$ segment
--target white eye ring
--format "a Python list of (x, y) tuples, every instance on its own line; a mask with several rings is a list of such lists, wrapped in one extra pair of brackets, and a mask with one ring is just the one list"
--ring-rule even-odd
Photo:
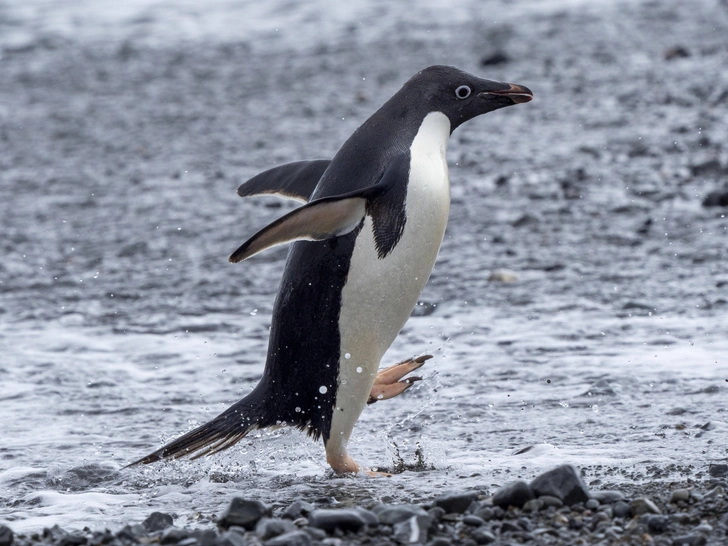
[(470, 87), (466, 85), (461, 85), (455, 90), (455, 94), (456, 98), (461, 100), (467, 98), (471, 95), (471, 91), (472, 92)]

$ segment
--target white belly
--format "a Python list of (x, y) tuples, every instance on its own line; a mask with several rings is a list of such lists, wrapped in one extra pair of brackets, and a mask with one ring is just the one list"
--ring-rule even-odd
[(341, 345), (339, 383), (329, 442), (344, 449), (354, 426), (365, 406), (382, 357), (408, 319), (431, 273), (445, 232), (449, 211), (450, 193), (446, 154), (446, 148), (450, 133), (450, 121), (443, 113), (433, 112), (426, 117), (412, 144), (410, 175), (405, 204), (406, 222), (400, 241), (386, 258), (379, 260), (374, 241), (371, 218), (367, 216), (353, 252), (348, 279), (342, 293), (340, 324)]

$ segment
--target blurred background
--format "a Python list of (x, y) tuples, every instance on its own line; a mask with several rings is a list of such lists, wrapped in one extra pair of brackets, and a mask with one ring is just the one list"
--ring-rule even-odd
[[(697, 479), (707, 474), (709, 463), (725, 459), (728, 328), (728, 4), (723, 0), (540, 0), (382, 2), (329, 2), (0, 0), (0, 402), (0, 515), (17, 532), (51, 526), (113, 528), (157, 510), (177, 512), (179, 526), (203, 523), (241, 489), (275, 505), (329, 495), (346, 504), (388, 498), (411, 503), (448, 487), (488, 490), (518, 475), (527, 479), (560, 462), (582, 466), (592, 487), (621, 487), (649, 481)], [(333, 477), (326, 469), (322, 447), (291, 431), (264, 433), (213, 459), (119, 471), (121, 467), (221, 411), (251, 389), (262, 373), (271, 311), (287, 249), (283, 247), (233, 267), (225, 258), (252, 233), (294, 206), (270, 197), (244, 201), (234, 195), (238, 185), (259, 171), (294, 160), (332, 157), (344, 140), (412, 75), (430, 64), (450, 64), (484, 77), (527, 85), (535, 101), (489, 114), (459, 128), (450, 141), (451, 219), (438, 264), (415, 312), (382, 364), (430, 351), (424, 380), (402, 397), (369, 408), (355, 430), (351, 453), (370, 466), (402, 471), (383, 488), (369, 480)]]

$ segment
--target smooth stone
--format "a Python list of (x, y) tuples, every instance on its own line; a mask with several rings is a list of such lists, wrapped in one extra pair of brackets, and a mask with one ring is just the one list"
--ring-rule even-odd
[(233, 498), (233, 499), (228, 507), (219, 519), (217, 523), (220, 528), (227, 529), (233, 525), (242, 527), (249, 531), (254, 529), (257, 523), (262, 517), (271, 515), (271, 508), (258, 500), (245, 499), (240, 497)]
[(160, 512), (152, 512), (142, 523), (143, 527), (150, 533), (158, 531), (162, 531), (173, 525), (173, 519), (171, 515)]
[(480, 528), (475, 530), (472, 534), (473, 539), (480, 545), (484, 545), (489, 544), (495, 542), (496, 538), (487, 528)]
[(393, 506), (381, 505), (374, 508), (374, 511), (378, 517), (381, 524), (392, 525), (408, 520), (413, 516), (428, 516), (427, 512), (422, 507), (415, 505), (395, 505)]
[(681, 501), (687, 502), (690, 497), (690, 491), (687, 489), (677, 489), (672, 492), (670, 498), (669, 503), (675, 503)]
[(644, 497), (640, 497), (631, 501), (630, 506), (630, 510), (633, 516), (639, 516), (643, 514), (649, 513), (656, 514), (661, 514), (660, 509), (648, 498)]
[(599, 501), (595, 499), (589, 499), (585, 504), (585, 508), (593, 511), (598, 509), (600, 505)]
[(520, 508), (527, 502), (535, 498), (534, 492), (528, 484), (524, 481), (518, 480), (507, 484), (498, 489), (492, 498), (493, 504), (507, 510), (509, 506)]
[(557, 509), (562, 508), (564, 504), (562, 500), (556, 497), (548, 495), (543, 495), (537, 499), (542, 502), (544, 508), (553, 507)]
[(511, 532), (517, 532), (522, 530), (520, 526), (517, 523), (507, 520), (502, 523), (500, 530), (501, 534)]
[(310, 526), (329, 532), (339, 529), (343, 531), (350, 531), (357, 532), (366, 525), (366, 520), (354, 509), (316, 509), (308, 516)]
[(431, 516), (436, 520), (442, 519), (446, 514), (446, 512), (443, 508), (436, 506), (427, 510), (427, 514)]
[(687, 535), (674, 538), (672, 542), (672, 546), (704, 546), (707, 541), (705, 537), (700, 535)]
[(698, 526), (693, 529), (694, 531), (699, 532), (709, 533), (712, 532), (713, 528), (711, 525), (706, 522), (703, 522)]
[(473, 515), (481, 518), (487, 522), (494, 518), (494, 509), (490, 507), (483, 507), (476, 511)]
[(169, 527), (164, 530), (160, 539), (160, 544), (176, 544), (190, 536), (190, 531), (173, 527)]
[(197, 539), (200, 545), (201, 546), (213, 546), (218, 536), (215, 530), (211, 529), (208, 529), (203, 531), (198, 530), (193, 532), (193, 534)]
[(256, 525), (255, 530), (256, 534), (263, 540), (267, 540), (289, 532), (292, 532), (296, 530), (296, 526), (289, 520), (266, 518), (262, 518)]
[(572, 465), (568, 465), (559, 466), (537, 477), (530, 483), (530, 487), (537, 496), (548, 495), (556, 497), (562, 500), (565, 504), (570, 506), (579, 503), (584, 503), (590, 499), (589, 491), (584, 483), (578, 470)]
[(377, 514), (369, 510), (359, 507), (352, 508), (364, 519), (368, 527), (375, 527), (381, 523)]
[(478, 497), (478, 493), (473, 491), (463, 491), (461, 492), (452, 492), (436, 497), (433, 502), (434, 506), (441, 507), (448, 513), (464, 513), (474, 501), (476, 501)]
[(310, 535), (303, 531), (298, 530), (285, 533), (278, 536), (265, 542), (265, 546), (312, 546)]
[(621, 500), (625, 500), (624, 496), (621, 492), (617, 491), (609, 490), (602, 490), (598, 491), (592, 491), (591, 494), (592, 499), (598, 500), (600, 504), (611, 504)]
[(630, 514), (630, 506), (627, 502), (623, 501), (617, 501), (612, 508), (614, 517), (628, 517)]
[(281, 515), (283, 517), (293, 520), (295, 520), (302, 516), (306, 516), (312, 512), (315, 508), (313, 505), (305, 501), (298, 500), (294, 502), (285, 509)]
[(532, 513), (537, 512), (544, 506), (544, 502), (539, 499), (532, 499), (527, 501), (522, 508), (524, 512), (528, 512)]
[(327, 536), (326, 532), (320, 529), (313, 527), (306, 527), (303, 531), (307, 533), (313, 540), (318, 541), (324, 540)]
[(720, 464), (709, 464), (709, 472), (710, 476), (715, 478), (719, 477), (723, 477), (728, 475), (728, 464), (718, 463)]
[(479, 527), (486, 524), (485, 520), (477, 516), (473, 515), (468, 515), (463, 518), (463, 524), (475, 527)]
[(199, 542), (197, 538), (193, 537), (189, 537), (187, 538), (182, 540), (177, 543), (177, 546), (195, 546), (199, 544)]
[(221, 534), (216, 538), (215, 542), (215, 546), (247, 546), (247, 542), (243, 536), (239, 533), (231, 531), (226, 531)]
[(134, 524), (132, 525), (127, 525), (117, 532), (116, 537), (123, 539), (128, 539), (133, 541), (138, 542), (138, 538), (147, 536), (147, 532), (145, 528), (140, 524)]
[(661, 533), (665, 531), (668, 527), (670, 521), (668, 517), (660, 515), (649, 515), (647, 521), (648, 528), (651, 532), (656, 533)]
[(427, 515), (413, 516), (407, 520), (394, 525), (393, 539), (402, 544), (424, 544), (427, 540), (427, 532), (432, 522), (431, 516)]
[(58, 546), (81, 546), (87, 544), (88, 540), (85, 536), (77, 534), (71, 534), (64, 537), (58, 542)]

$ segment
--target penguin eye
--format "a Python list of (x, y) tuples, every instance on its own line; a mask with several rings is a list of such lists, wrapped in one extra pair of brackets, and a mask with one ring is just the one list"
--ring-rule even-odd
[(471, 89), (469, 86), (465, 85), (460, 85), (455, 91), (456, 98), (461, 100), (469, 97), (471, 93)]

